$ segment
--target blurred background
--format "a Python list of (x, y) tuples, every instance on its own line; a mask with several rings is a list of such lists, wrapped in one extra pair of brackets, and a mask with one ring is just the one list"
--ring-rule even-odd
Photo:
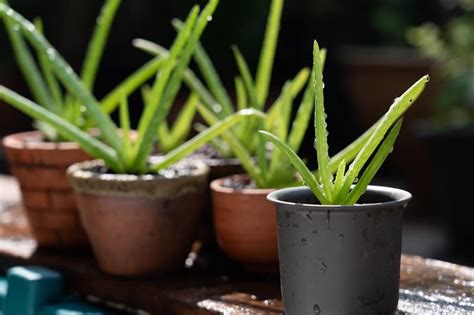
[[(325, 73), (325, 96), (328, 118), (330, 147), (333, 154), (351, 142), (382, 115), (394, 99), (425, 73), (429, 73), (432, 78), (428, 88), (407, 114), (402, 133), (391, 156), (374, 182), (407, 189), (415, 196), (405, 216), (404, 252), (470, 265), (474, 265), (474, 205), (467, 200), (473, 189), (472, 155), (467, 152), (474, 143), (473, 119), (474, 89), (474, 0), (339, 0), (286, 0), (272, 82), (272, 95), (278, 95), (283, 83), (302, 68), (311, 66), (312, 42), (315, 38), (329, 51)], [(98, 99), (150, 57), (131, 46), (131, 40), (140, 37), (168, 46), (174, 37), (171, 18), (184, 18), (190, 7), (200, 0), (144, 0), (138, 1), (124, 0), (117, 16), (99, 73), (95, 91)], [(234, 76), (238, 72), (230, 46), (237, 43), (253, 70), (257, 63), (270, 0), (222, 1), (202, 39), (226, 85), (232, 89)], [(80, 68), (86, 46), (102, 1), (98, 0), (42, 0), (10, 0), (10, 5), (29, 18), (42, 16), (46, 36), (76, 70)], [(0, 27), (0, 83), (28, 96), (28, 91), (18, 70), (4, 29)], [(19, 131), (32, 129), (30, 120), (7, 105), (0, 102), (0, 136)], [(312, 140), (314, 135), (309, 130), (301, 154), (315, 162)], [(143, 107), (137, 97), (131, 107), (135, 121)], [(0, 173), (7, 173), (8, 169), (0, 151)]]

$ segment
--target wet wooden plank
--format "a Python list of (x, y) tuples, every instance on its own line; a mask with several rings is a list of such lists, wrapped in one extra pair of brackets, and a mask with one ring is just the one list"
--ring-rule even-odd
[[(174, 275), (133, 278), (123, 278), (106, 275), (98, 270), (91, 253), (70, 254), (40, 251), (35, 251), (35, 243), (30, 237), (21, 207), (11, 200), (3, 203), (3, 209), (0, 213), (0, 267), (6, 268), (15, 265), (33, 264), (42, 265), (62, 271), (66, 276), (69, 288), (92, 300), (129, 312), (143, 314), (195, 314), (199, 315), (218, 314), (232, 315), (237, 314), (284, 314), (280, 298), (278, 275), (258, 275), (245, 273), (238, 269), (223, 267), (228, 265), (224, 264), (215, 269), (216, 263), (196, 264), (191, 268)], [(474, 314), (474, 269), (444, 262), (413, 256), (402, 256), (399, 309), (399, 314)], [(7, 195), (14, 196), (14, 192)]]

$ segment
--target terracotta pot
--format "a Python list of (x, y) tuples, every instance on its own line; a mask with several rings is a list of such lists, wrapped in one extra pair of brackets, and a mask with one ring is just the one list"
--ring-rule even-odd
[(218, 179), (211, 182), (213, 213), (213, 218), (217, 240), (220, 248), (231, 258), (241, 263), (248, 269), (255, 271), (278, 271), (278, 260), (276, 218), (275, 206), (266, 199), (267, 194), (273, 191), (273, 189), (236, 189), (223, 186), (224, 181), (229, 180), (240, 182), (248, 182), (249, 178), (245, 175), (235, 175), (230, 177)]
[(41, 133), (37, 131), (30, 131), (11, 135), (4, 138), (3, 143), (11, 171), (18, 180), (20, 185), (24, 205), (29, 223), (32, 228), (34, 236), (40, 247), (44, 247), (61, 249), (86, 248), (88, 244), (86, 236), (80, 222), (73, 191), (66, 176), (66, 170), (71, 164), (89, 159), (88, 155), (80, 149), (76, 143), (68, 142), (59, 143), (45, 142)]
[(193, 167), (192, 174), (171, 178), (153, 175), (140, 176), (119, 174), (120, 175), (98, 173), (97, 169), (104, 165), (100, 160), (73, 164), (68, 170), (68, 174), (77, 196), (81, 219), (85, 228), (100, 268), (107, 273), (118, 275), (141, 275), (155, 272), (164, 273), (174, 271), (184, 267), (185, 260), (195, 239), (204, 199), (209, 168), (201, 162), (182, 162)]

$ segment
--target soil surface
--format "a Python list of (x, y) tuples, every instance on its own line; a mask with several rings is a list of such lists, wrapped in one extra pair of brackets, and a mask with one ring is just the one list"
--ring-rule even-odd
[(223, 157), (212, 145), (208, 144), (206, 144), (196, 151), (188, 156), (188, 159), (196, 159), (200, 160), (211, 159), (226, 159), (226, 157)]
[[(184, 176), (188, 176), (192, 175), (196, 168), (195, 166), (185, 163), (177, 163), (163, 170), (161, 170), (157, 173), (147, 173), (143, 175), (151, 175), (156, 176), (160, 178), (175, 178)], [(87, 170), (95, 173), (117, 175), (116, 173), (111, 170), (106, 166), (99, 166), (99, 165), (90, 168)]]
[(257, 187), (254, 181), (250, 179), (246, 179), (238, 178), (240, 179), (234, 178), (227, 178), (223, 180), (222, 185), (223, 187), (230, 188), (237, 190), (250, 189), (257, 189)]

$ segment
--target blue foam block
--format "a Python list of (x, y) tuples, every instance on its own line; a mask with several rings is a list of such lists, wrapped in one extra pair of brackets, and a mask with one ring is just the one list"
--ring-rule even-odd
[(41, 267), (32, 266), (30, 267), (14, 267), (8, 270), (7, 275), (8, 286), (4, 308), (4, 315), (35, 315), (36, 311), (42, 306), (51, 302), (58, 301), (62, 294), (63, 284), (63, 280), (60, 273)]
[(0, 315), (2, 314), (6, 297), (7, 287), (7, 283), (6, 278), (0, 277)]

